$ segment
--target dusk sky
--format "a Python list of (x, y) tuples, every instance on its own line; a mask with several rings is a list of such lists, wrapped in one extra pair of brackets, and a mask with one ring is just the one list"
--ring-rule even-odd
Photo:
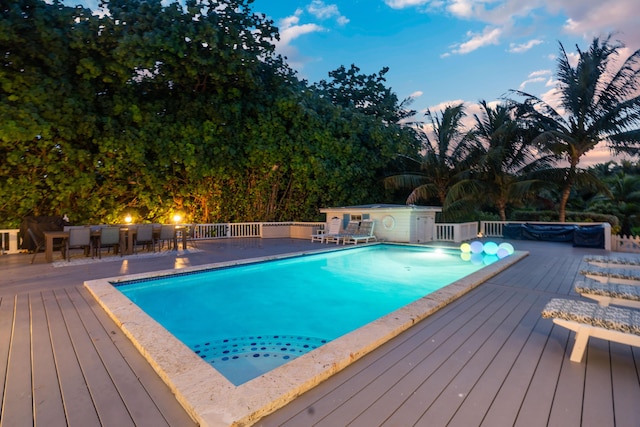
[[(622, 41), (627, 47), (620, 55), (625, 59), (640, 46), (640, 10), (636, 0), (327, 0), (256, 0), (252, 5), (254, 12), (262, 12), (274, 21), (281, 33), (276, 51), (287, 57), (289, 65), (298, 71), (300, 77), (312, 82), (328, 78), (328, 72), (343, 65), (347, 68), (354, 63), (365, 74), (376, 73), (388, 66), (387, 83), (401, 100), (411, 96), (414, 100), (411, 107), (419, 112), (418, 119), (424, 118), (424, 111), (438, 112), (447, 104), (466, 102), (469, 119), (478, 109), (477, 104), (479, 100), (496, 101), (511, 89), (523, 90), (553, 102), (554, 77), (560, 41), (569, 54), (575, 54), (577, 45), (585, 51), (594, 36), (605, 36), (613, 32), (613, 39)], [(590, 162), (607, 160), (608, 151), (594, 153)], [(66, 0), (65, 4), (83, 3), (91, 8), (98, 0)]]

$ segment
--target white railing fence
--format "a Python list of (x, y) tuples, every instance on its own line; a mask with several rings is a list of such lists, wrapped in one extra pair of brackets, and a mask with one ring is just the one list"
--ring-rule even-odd
[(478, 222), (468, 222), (466, 223), (435, 223), (435, 229), (434, 240), (436, 241), (451, 242), (458, 243), (476, 238), (478, 234)]
[(0, 254), (8, 254), (19, 253), (20, 251), (18, 247), (18, 237), (19, 229), (0, 229)]
[(612, 237), (612, 251), (621, 252), (636, 253), (640, 253), (640, 236), (620, 236), (616, 235)]
[(264, 223), (258, 222), (252, 223), (228, 223), (206, 224), (194, 224), (192, 228), (191, 239), (197, 240), (235, 238), (308, 238), (318, 230), (324, 228), (324, 222), (266, 222)]
[(503, 225), (510, 223), (506, 221), (480, 221), (480, 230), (483, 236), (488, 237), (503, 237)]

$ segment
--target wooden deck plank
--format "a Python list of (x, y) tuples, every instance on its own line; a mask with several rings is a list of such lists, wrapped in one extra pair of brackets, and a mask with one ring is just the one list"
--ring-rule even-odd
[(32, 426), (33, 420), (31, 416), (25, 417), (25, 413), (31, 415), (32, 411), (31, 364), (29, 304), (27, 295), (16, 297), (15, 306), (15, 314), (11, 333), (12, 338), (10, 346), (5, 387), (11, 393), (5, 393), (2, 405), (2, 426)]
[[(456, 332), (449, 340), (456, 345), (450, 347), (442, 346), (438, 348), (439, 357), (435, 359), (431, 356), (415, 369), (414, 374), (409, 376), (399, 387), (407, 393), (407, 398), (380, 424), (392, 426), (402, 422), (411, 425), (415, 424), (426, 408), (430, 407), (440, 394), (443, 389), (451, 382), (456, 375), (474, 355), (483, 342), (499, 327), (501, 322), (512, 312), (511, 300), (522, 301), (523, 294), (513, 294), (509, 295), (505, 293), (504, 297), (498, 299), (485, 307), (479, 316), (472, 318), (467, 318), (467, 326), (463, 328), (464, 333)], [(421, 374), (425, 369), (428, 375)], [(437, 383), (437, 388), (432, 387)]]
[[(537, 367), (545, 344), (552, 327), (552, 323), (541, 319), (539, 316), (528, 337), (525, 345), (511, 366), (510, 371), (501, 387), (495, 395), (489, 396), (493, 399), (480, 425), (486, 427), (514, 425), (519, 413), (520, 406), (529, 387), (530, 382)], [(532, 309), (533, 314), (538, 314), (540, 310)], [(542, 301), (546, 303), (546, 297)]]
[(53, 291), (45, 291), (42, 295), (50, 330), (51, 339), (65, 412), (67, 416), (68, 425), (74, 427), (80, 427), (100, 424), (99, 419), (81, 369), (65, 323), (61, 307), (59, 306)]
[[(12, 326), (13, 324), (15, 298), (9, 297), (2, 297), (0, 300), (0, 380), (3, 386), (0, 391), (0, 402), (3, 401), (6, 388), (6, 378), (8, 365)], [(0, 403), (0, 418), (2, 414), (2, 406)]]
[[(442, 366), (415, 389), (405, 402), (381, 425), (385, 426), (404, 425), (424, 425), (429, 423), (427, 413), (431, 408), (435, 408), (430, 415), (437, 414), (445, 426), (458, 406), (450, 404), (460, 401), (460, 396), (456, 396), (456, 378), (464, 378), (464, 369), (472, 363), (472, 368), (485, 366), (495, 353), (493, 347), (504, 339), (504, 335), (512, 331), (513, 323), (520, 320), (520, 315), (515, 308), (524, 302), (525, 295), (515, 293), (502, 300), (503, 304), (496, 310), (491, 308), (492, 313), (486, 321), (479, 325), (460, 347), (454, 351)], [(468, 384), (463, 384), (463, 388), (458, 392), (463, 394), (468, 391)], [(449, 396), (440, 399), (446, 390)], [(476, 382), (477, 371), (473, 376)], [(439, 425), (437, 420), (433, 425)]]
[(65, 323), (70, 335), (71, 341), (88, 388), (95, 406), (100, 422), (104, 425), (130, 426), (134, 425), (130, 415), (115, 386), (100, 358), (97, 350), (82, 322), (80, 317), (68, 295), (63, 289), (54, 293), (62, 311)]
[[(144, 388), (144, 392), (155, 405), (155, 410), (162, 414), (165, 423), (171, 426), (190, 427), (195, 427), (196, 423), (191, 419), (178, 402), (167, 386), (124, 334), (84, 287), (75, 289), (91, 310), (96, 319), (103, 327), (107, 336), (113, 343), (115, 349), (122, 358), (122, 362), (115, 357), (114, 364), (126, 363), (131, 373), (129, 379), (126, 370), (122, 371), (120, 375), (127, 381), (132, 380), (139, 381), (140, 385)], [(146, 425), (148, 424), (146, 419), (139, 424), (137, 420), (139, 415), (135, 415), (136, 425)], [(145, 401), (144, 406), (150, 404)], [(141, 412), (146, 415), (146, 410)]]
[[(514, 426), (527, 427), (533, 425), (578, 425), (580, 424), (548, 424), (550, 411), (555, 399), (558, 395), (557, 390), (558, 377), (561, 371), (564, 372), (564, 361), (569, 362), (566, 351), (569, 334), (567, 330), (554, 325), (551, 330), (545, 345), (543, 352), (523, 400)], [(557, 406), (578, 415), (581, 410), (581, 404), (574, 406), (566, 405)], [(571, 397), (568, 393), (565, 397)], [(549, 319), (544, 320), (550, 323)]]
[(47, 319), (41, 294), (35, 293), (29, 295), (31, 318), (31, 330), (32, 364), (31, 369), (33, 373), (33, 410), (34, 426), (66, 426), (66, 417), (59, 385)]
[[(459, 408), (447, 423), (449, 427), (459, 426), (464, 427), (477, 424), (480, 420), (484, 420), (495, 398), (513, 371), (514, 365), (513, 361), (518, 359), (526, 347), (532, 332), (539, 318), (540, 297), (531, 295), (531, 300), (528, 306), (519, 305), (519, 309), (525, 311), (522, 319), (516, 326), (513, 332), (499, 349), (491, 363), (473, 385), (462, 401)], [(508, 425), (503, 418), (503, 425)], [(510, 421), (515, 420), (515, 415)]]
[[(611, 373), (609, 369), (601, 369), (605, 366), (610, 367), (611, 363), (609, 352), (609, 342), (592, 338), (589, 347), (587, 356), (589, 359), (586, 364), (587, 367), (584, 388), (582, 426), (587, 427), (594, 426), (615, 425), (615, 420), (613, 410), (613, 399), (611, 379)], [(640, 413), (637, 421), (640, 421)]]
[[(640, 381), (638, 369), (634, 363), (633, 353), (630, 346), (615, 343), (611, 343), (611, 374), (615, 424), (621, 427), (627, 427), (637, 426), (640, 412), (638, 405), (640, 401)], [(637, 381), (633, 381), (634, 377)]]
[(169, 425), (134, 374), (114, 345), (104, 327), (98, 320), (84, 298), (79, 293), (78, 289), (68, 289), (67, 293), (76, 310), (81, 316), (81, 320), (94, 346), (100, 361), (104, 365), (108, 375), (116, 388), (133, 421), (134, 425), (139, 426), (160, 427)]

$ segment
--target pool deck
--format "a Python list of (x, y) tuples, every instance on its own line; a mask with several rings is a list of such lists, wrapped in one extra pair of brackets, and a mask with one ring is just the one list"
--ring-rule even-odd
[[(403, 333), (257, 423), (261, 426), (408, 426), (412, 425), (447, 426), (556, 426), (640, 426), (640, 349), (595, 339), (590, 340), (583, 364), (569, 362), (573, 334), (540, 317), (541, 308), (552, 297), (579, 298), (572, 289), (583, 254), (607, 254), (602, 250), (574, 248), (567, 244), (514, 241), (516, 249), (529, 251), (529, 256)], [(1, 426), (94, 426), (184, 426), (195, 425), (164, 383), (82, 285), (87, 280), (317, 249), (322, 244), (290, 239), (239, 239), (198, 242), (198, 252), (149, 257), (140, 256), (111, 262), (57, 267), (45, 263), (43, 253), (30, 265), (31, 255), (0, 255), (0, 370), (3, 380)]]

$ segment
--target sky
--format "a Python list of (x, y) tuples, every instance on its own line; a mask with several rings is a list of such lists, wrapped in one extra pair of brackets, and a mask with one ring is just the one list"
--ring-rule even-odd
[[(276, 42), (276, 51), (286, 57), (289, 65), (298, 72), (298, 76), (312, 83), (328, 78), (328, 73), (343, 65), (347, 68), (354, 64), (365, 74), (377, 73), (384, 67), (389, 67), (386, 83), (400, 99), (413, 98), (412, 108), (418, 111), (417, 119), (423, 120), (426, 109), (438, 114), (446, 105), (464, 102), (470, 123), (480, 100), (497, 101), (511, 90), (522, 90), (553, 103), (556, 65), (560, 42), (571, 55), (576, 53), (576, 45), (585, 51), (594, 37), (611, 35), (626, 45), (620, 56), (625, 59), (640, 46), (640, 10), (636, 0), (255, 0), (251, 6), (254, 12), (264, 13), (279, 28), (280, 41)], [(606, 149), (596, 149), (585, 163), (589, 164), (608, 160), (610, 156)], [(65, 4), (80, 3), (92, 8), (98, 0), (66, 0)]]

